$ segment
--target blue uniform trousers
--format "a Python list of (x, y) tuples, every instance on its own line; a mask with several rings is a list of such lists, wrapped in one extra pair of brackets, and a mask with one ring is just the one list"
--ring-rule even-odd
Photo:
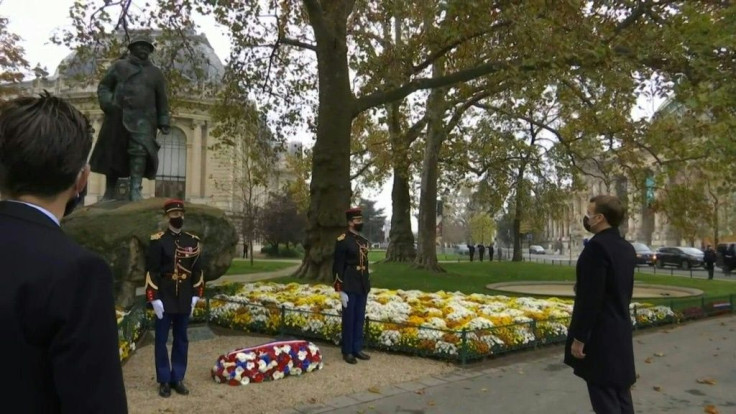
[(348, 302), (347, 307), (342, 307), (342, 354), (356, 354), (362, 351), (364, 340), (364, 326), (367, 298), (367, 294), (349, 292), (345, 292), (348, 296)]
[[(185, 375), (187, 364), (188, 343), (187, 330), (189, 318), (190, 314), (171, 314), (164, 312), (162, 319), (155, 318), (155, 358), (157, 382), (162, 383), (172, 383), (182, 381)], [(167, 344), (169, 330), (173, 325), (173, 341), (170, 360), (166, 342)]]

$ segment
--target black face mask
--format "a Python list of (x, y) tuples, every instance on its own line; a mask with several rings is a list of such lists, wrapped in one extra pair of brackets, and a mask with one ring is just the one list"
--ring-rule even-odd
[(177, 229), (181, 229), (183, 226), (184, 218), (182, 217), (173, 217), (169, 219), (169, 223), (173, 228)]
[(83, 190), (73, 198), (69, 200), (66, 204), (63, 216), (65, 217), (72, 213), (75, 209), (75, 208), (81, 204), (83, 205), (84, 198), (86, 197), (87, 191), (87, 186), (85, 186)]
[(587, 231), (592, 233), (591, 227), (590, 225), (588, 216), (586, 214), (583, 219), (583, 226), (585, 229)]
[(359, 232), (362, 231), (363, 227), (363, 223), (357, 223), (353, 225), (355, 226), (354, 227), (355, 231)]

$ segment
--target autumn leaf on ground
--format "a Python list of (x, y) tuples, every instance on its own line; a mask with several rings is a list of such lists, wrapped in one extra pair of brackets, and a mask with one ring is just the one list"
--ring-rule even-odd
[(655, 356), (659, 357), (663, 357), (665, 354), (661, 352), (658, 352), (654, 354)]
[(420, 395), (424, 395), (425, 394), (425, 390), (423, 389), (419, 389), (421, 390), (416, 390), (415, 393)]
[(428, 404), (430, 406), (434, 406), (437, 404), (433, 401), (429, 401)]
[(314, 404), (317, 402), (317, 399), (313, 397), (311, 398), (309, 398), (308, 401), (309, 403)]
[(380, 394), (381, 393), (379, 388), (377, 386), (373, 386), (373, 387), (368, 388), (368, 391), (374, 393)]
[(658, 392), (661, 392), (662, 388), (659, 386), (653, 386), (653, 389)]
[(714, 385), (718, 382), (714, 379), (712, 378), (701, 378), (696, 380), (698, 384), (699, 383), (702, 384)]
[(717, 408), (713, 405), (706, 405), (704, 408), (704, 412), (708, 414), (719, 414), (719, 412)]
[(647, 357), (649, 358), (646, 358), (644, 362), (647, 363), (652, 363), (653, 359), (652, 357)]
[(645, 342), (641, 340), (637, 340), (637, 343), (642, 344), (646, 343)]

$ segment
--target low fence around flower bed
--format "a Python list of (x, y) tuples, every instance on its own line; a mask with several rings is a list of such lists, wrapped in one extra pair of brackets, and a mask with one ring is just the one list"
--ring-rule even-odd
[[(380, 301), (387, 310), (380, 314), (385, 320), (367, 317), (364, 324), (365, 346), (370, 348), (453, 361), (462, 363), (491, 356), (565, 341), (572, 302), (549, 298), (549, 303), (568, 312), (562, 317), (559, 311), (549, 313), (556, 317), (524, 316), (519, 312), (494, 319), (494, 323), (467, 310), (451, 308), (464, 301), (498, 300), (502, 298), (530, 307), (532, 315), (547, 315), (547, 310), (535, 307), (546, 300), (529, 298), (508, 298), (500, 296), (449, 294), (442, 292), (421, 294), (437, 304), (437, 294), (459, 297), (438, 305), (447, 313), (444, 320), (435, 308), (422, 309), (422, 304), (414, 302), (410, 312), (393, 302), (385, 289), (376, 289), (378, 295), (371, 294), (369, 307), (373, 313), (381, 313), (376, 307)], [(318, 288), (315, 293), (292, 303), (295, 291), (288, 292), (291, 296), (278, 296), (295, 287), (270, 283), (256, 283), (249, 293), (250, 297), (239, 297), (237, 289), (232, 286), (210, 290), (196, 308), (191, 323), (207, 323), (235, 330), (340, 343), (341, 323), (339, 299), (335, 293), (326, 293), (331, 287)], [(631, 317), (633, 329), (639, 329), (720, 314), (734, 312), (734, 295), (721, 297), (706, 298), (659, 300), (654, 304), (631, 303)], [(131, 345), (152, 322), (152, 312), (146, 312), (143, 304), (126, 314), (121, 329), (121, 361), (132, 351)], [(487, 313), (497, 308), (492, 305), (477, 305)], [(404, 312), (404, 319), (392, 318), (391, 311)], [(270, 294), (260, 294), (259, 287)], [(425, 317), (416, 317), (423, 312)]]

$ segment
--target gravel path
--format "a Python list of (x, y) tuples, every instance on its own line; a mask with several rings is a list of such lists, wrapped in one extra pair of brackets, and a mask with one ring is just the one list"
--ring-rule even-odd
[(152, 336), (150, 332), (123, 368), (129, 408), (130, 413), (240, 413), (244, 412), (261, 413), (277, 413), (289, 407), (322, 403), (334, 397), (366, 390), (373, 390), (386, 385), (409, 381), (456, 370), (454, 366), (440, 361), (368, 351), (372, 356), (372, 360), (354, 365), (345, 364), (342, 360), (339, 348), (327, 343), (317, 343), (324, 357), (324, 369), (296, 377), (289, 377), (276, 381), (237, 387), (214, 383), (209, 373), (218, 356), (240, 347), (253, 346), (267, 342), (272, 338), (254, 335), (234, 335), (218, 331), (219, 335), (212, 339), (190, 342), (188, 368), (185, 383), (190, 389), (190, 396), (181, 396), (173, 392), (170, 398), (158, 397), (155, 376)]

